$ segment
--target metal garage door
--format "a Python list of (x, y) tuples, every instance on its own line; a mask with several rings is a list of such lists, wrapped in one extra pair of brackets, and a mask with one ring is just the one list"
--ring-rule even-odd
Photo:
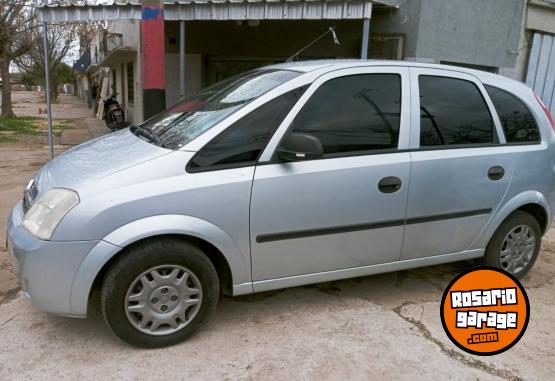
[(555, 40), (554, 36), (538, 33), (534, 33), (527, 74), (526, 79), (526, 84), (533, 89), (535, 93), (539, 96), (551, 111), (555, 115)]

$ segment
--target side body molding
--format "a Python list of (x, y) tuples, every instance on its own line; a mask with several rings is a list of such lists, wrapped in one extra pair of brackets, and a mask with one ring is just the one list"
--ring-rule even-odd
[(180, 234), (193, 236), (208, 241), (222, 252), (228, 263), (232, 274), (233, 290), (234, 295), (253, 293), (250, 263), (250, 253), (243, 253), (233, 239), (221, 229), (212, 223), (195, 217), (183, 215), (158, 215), (137, 220), (121, 227), (109, 234), (92, 249), (82, 262), (74, 279), (71, 293), (70, 308), (72, 315), (85, 316), (87, 312), (87, 306), (89, 294), (96, 276), (107, 262), (123, 248), (132, 243), (148, 237), (167, 234)]
[(469, 250), (485, 248), (498, 227), (509, 215), (519, 208), (527, 204), (536, 204), (542, 207), (547, 214), (547, 219), (548, 229), (551, 222), (552, 215), (548, 201), (542, 193), (537, 191), (526, 191), (513, 196), (510, 200), (502, 202), (500, 207), (492, 216), (481, 233), (468, 249)]

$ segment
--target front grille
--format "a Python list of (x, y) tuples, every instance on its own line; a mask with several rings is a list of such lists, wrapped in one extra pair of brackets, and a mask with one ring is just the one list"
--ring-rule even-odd
[(35, 183), (34, 179), (31, 179), (27, 186), (26, 187), (23, 193), (23, 211), (25, 214), (32, 205), (38, 193), (38, 190)]

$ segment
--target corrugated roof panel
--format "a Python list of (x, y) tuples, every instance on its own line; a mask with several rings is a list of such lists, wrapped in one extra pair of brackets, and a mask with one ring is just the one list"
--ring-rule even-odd
[[(94, 3), (87, 0), (68, 0), (61, 2), (58, 0), (44, 0), (37, 5), (39, 8), (44, 7), (84, 7), (107, 6), (118, 5), (116, 6), (137, 5), (141, 5), (143, 0), (96, 0)], [(177, 4), (197, 4), (216, 3), (220, 4), (229, 2), (234, 3), (241, 3), (245, 2), (252, 3), (263, 3), (286, 2), (290, 3), (301, 2), (335, 2), (358, 1), (356, 0), (164, 0), (164, 4), (169, 6)], [(403, 0), (367, 0), (368, 3), (372, 2), (392, 7), (398, 7), (398, 3)]]
[(287, 18), (291, 20), (298, 20), (303, 19), (304, 11), (304, 7), (305, 3), (301, 2), (288, 2), (284, 3), (284, 8), (287, 11), (283, 13), (287, 13)]
[(143, 0), (97, 0), (93, 1), (87, 0), (68, 0), (61, 2), (58, 0), (44, 0), (42, 1), (37, 1), (36, 6), (40, 8), (45, 7), (53, 8), (60, 7), (64, 8), (79, 7), (86, 7), (109, 6), (116, 6), (141, 5)]
[(283, 17), (283, 8), (281, 4), (281, 3), (274, 2), (270, 3), (270, 2), (265, 4), (265, 19), (272, 20), (281, 20)]
[(356, 18), (360, 18), (359, 14), (363, 14), (364, 10), (364, 5), (363, 1), (350, 1), (344, 3), (346, 6), (346, 12), (343, 16), (343, 18), (348, 19)]
[[(295, 20), (308, 19), (312, 20), (327, 19), (358, 19), (371, 18), (372, 0), (164, 0), (164, 12), (166, 20)], [(56, 3), (43, 6), (37, 8), (40, 20), (49, 22), (115, 20), (136, 19), (141, 19), (141, 11), (140, 0), (108, 0), (104, 3), (91, 5), (83, 2), (60, 4)]]
[(234, 20), (245, 20), (247, 15), (247, 3), (243, 2), (239, 2), (235, 3), (229, 3), (228, 8), (229, 6), (229, 19)]
[(228, 7), (220, 6), (214, 6), (213, 11), (213, 19), (216, 20), (229, 20), (230, 18), (229, 13), (229, 9)]
[(326, 2), (325, 7), (325, 13), (326, 19), (342, 19), (344, 4), (343, 2)]
[(323, 4), (314, 2), (307, 2), (306, 4), (304, 16), (305, 19), (323, 19), (323, 8), (324, 10)]
[(165, 8), (164, 11), (164, 16), (166, 20), (186, 20), (185, 17), (185, 13), (183, 9), (181, 8), (176, 7), (172, 7), (170, 8)]
[(112, 5), (110, 6), (83, 6), (53, 7), (38, 8), (39, 21), (54, 22), (83, 21), (98, 21), (105, 20), (109, 21), (116, 20), (141, 20), (141, 7), (136, 5), (116, 6)]
[(265, 18), (265, 5), (263, 4), (249, 4), (246, 8), (246, 18), (249, 20), (264, 20)]
[(196, 3), (187, 7), (187, 8), (192, 10), (193, 18), (195, 20), (204, 20), (211, 19), (211, 9), (209, 5), (205, 3), (205, 4), (200, 3)]

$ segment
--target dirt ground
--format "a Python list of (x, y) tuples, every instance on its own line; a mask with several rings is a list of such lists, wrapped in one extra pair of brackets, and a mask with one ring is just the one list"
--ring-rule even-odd
[[(5, 247), (5, 224), (11, 209), (20, 197), (26, 184), (32, 176), (48, 159), (48, 140), (45, 130), (43, 134), (27, 136), (18, 136), (16, 142), (0, 142), (0, 227), (2, 234), (2, 242), (0, 250), (0, 304), (12, 298), (19, 290), (16, 279), (7, 257)], [(60, 94), (58, 102), (52, 105), (53, 119), (58, 120), (71, 121), (71, 127), (63, 132), (61, 136), (54, 138), (55, 153), (59, 154), (76, 144), (79, 144), (99, 134), (89, 132), (88, 124), (95, 128), (99, 125), (103, 126), (103, 122), (93, 118), (84, 101), (74, 96)], [(46, 119), (47, 115), (38, 111), (47, 108), (42, 93), (27, 91), (13, 91), (12, 96), (13, 109), (17, 116), (28, 116), (41, 117)], [(104, 133), (108, 133), (108, 128), (103, 127)]]
[[(449, 341), (440, 324), (439, 308), (442, 292), (450, 280), (470, 264), (465, 262), (322, 284), (221, 300), (216, 315), (206, 327), (188, 341), (174, 347), (155, 350), (140, 350), (129, 347), (111, 334), (97, 315), (83, 320), (52, 316), (35, 309), (20, 293), (5, 250), (0, 250), (0, 379), (140, 379), (148, 377), (180, 379), (330, 379), (388, 379), (520, 380), (551, 380), (555, 371), (555, 302), (555, 229), (551, 229), (545, 237), (538, 262), (523, 282), (530, 298), (531, 316), (527, 332), (516, 346), (504, 354), (488, 357), (477, 357), (462, 352)], [(37, 141), (37, 145), (0, 144), (0, 218), (2, 231), (10, 209), (18, 199), (27, 180), (47, 159), (47, 147)], [(77, 127), (73, 134), (87, 135)], [(58, 152), (70, 146), (59, 145)]]
[[(12, 91), (12, 105), (14, 112), (17, 116), (24, 116), (47, 117), (46, 111), (46, 105), (43, 93), (28, 91)], [(65, 94), (60, 94), (57, 102), (52, 105), (52, 112), (53, 118), (60, 119), (83, 119), (91, 116), (91, 113), (82, 100), (73, 96)]]

